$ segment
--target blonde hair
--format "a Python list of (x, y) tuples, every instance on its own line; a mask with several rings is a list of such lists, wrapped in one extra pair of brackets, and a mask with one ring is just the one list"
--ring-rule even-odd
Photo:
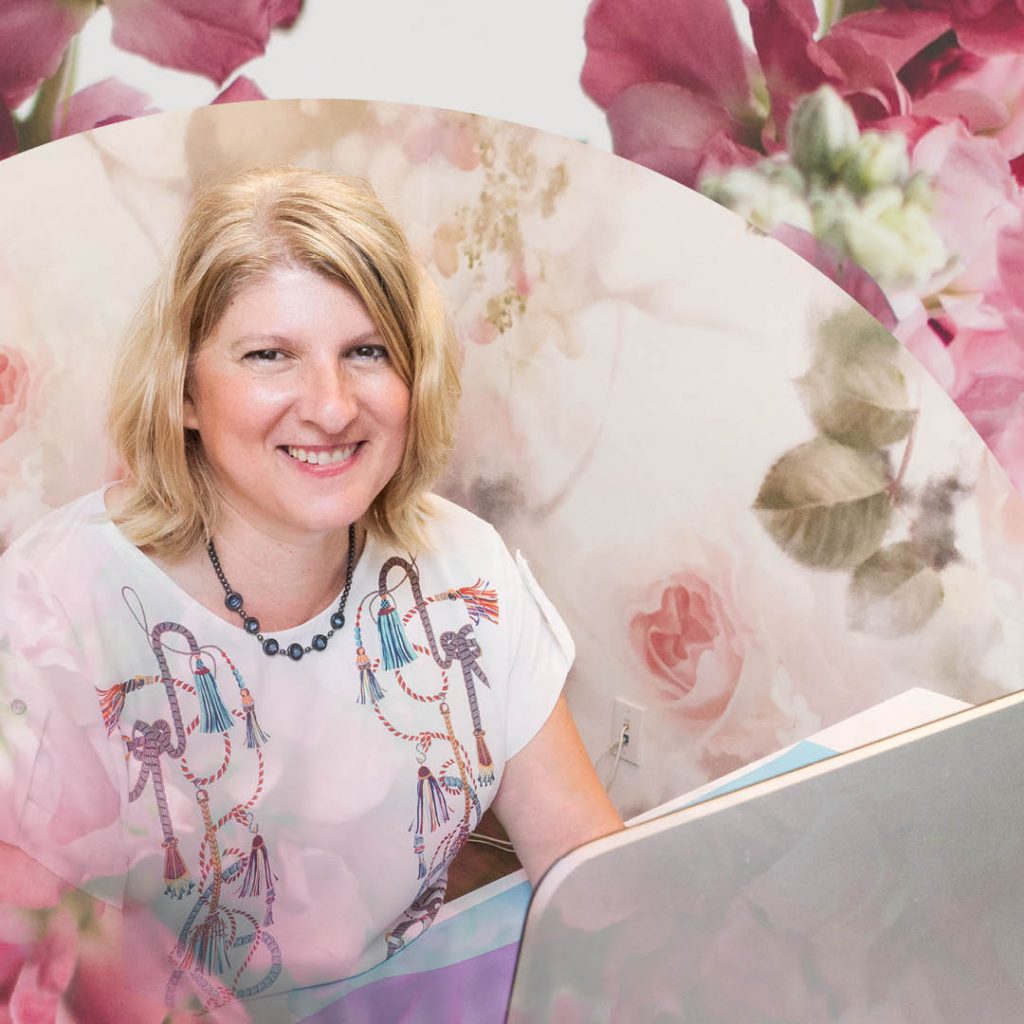
[(198, 193), (183, 225), (174, 259), (141, 306), (114, 368), (108, 424), (110, 435), (127, 468), (125, 497), (114, 518), (130, 541), (159, 557), (179, 559), (204, 542), (216, 529), (218, 506), (215, 486), (198, 434), (183, 427), (184, 403), (193, 357), (241, 288), (278, 265), (305, 266), (352, 289), (360, 297), (382, 338), (393, 366), (411, 392), (405, 451), (398, 470), (370, 506), (365, 521), (371, 533), (411, 551), (424, 545), (425, 493), (443, 469), (451, 447), (460, 390), (451, 328), (435, 286), (414, 258), (400, 228), (366, 184), (356, 179), (294, 167), (250, 170)]

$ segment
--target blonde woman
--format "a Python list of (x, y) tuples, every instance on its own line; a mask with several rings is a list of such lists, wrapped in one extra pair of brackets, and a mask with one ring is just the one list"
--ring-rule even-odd
[(459, 389), (447, 319), (398, 227), (368, 189), (345, 178), (293, 168), (245, 173), (198, 196), (187, 218), (176, 255), (139, 315), (116, 370), (111, 394), (110, 429), (127, 471), (124, 481), (57, 511), (17, 541), (0, 561), (9, 700), (20, 711), (10, 736), (13, 786), (0, 837), (105, 904), (131, 951), (119, 984), (163, 996), (160, 1013), (198, 1006), (246, 1019), (288, 1019), (278, 997), (360, 972), (394, 954), (429, 925), (443, 899), (448, 865), (489, 806), (498, 812), (532, 881), (571, 847), (621, 827), (588, 762), (560, 694), (573, 651), (566, 629), (519, 559), (512, 558), (490, 525), (428, 492), (449, 451)]

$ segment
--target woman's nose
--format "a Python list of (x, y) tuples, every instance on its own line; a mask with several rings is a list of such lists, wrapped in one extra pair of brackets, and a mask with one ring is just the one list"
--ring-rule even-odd
[(344, 366), (316, 364), (310, 366), (303, 381), (303, 392), (300, 398), (300, 413), (302, 418), (329, 434), (339, 434), (356, 418), (358, 411), (358, 397), (352, 376)]

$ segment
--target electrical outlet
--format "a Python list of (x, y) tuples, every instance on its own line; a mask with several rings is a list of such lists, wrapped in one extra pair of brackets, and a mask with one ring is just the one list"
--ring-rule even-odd
[(617, 747), (624, 723), (628, 725), (628, 742), (624, 743), (621, 752), (621, 760), (639, 767), (641, 763), (642, 743), (642, 728), (644, 709), (634, 703), (619, 697), (614, 702), (612, 729), (612, 743)]

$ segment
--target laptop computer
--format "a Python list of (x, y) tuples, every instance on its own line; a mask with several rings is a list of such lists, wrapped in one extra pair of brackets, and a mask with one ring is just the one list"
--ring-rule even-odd
[(509, 1024), (616, 1022), (715, 1024), (776, 1021), (910, 1022), (1019, 1021), (1024, 1017), (1024, 762), (1019, 752), (1024, 731), (1024, 694), (1014, 694), (639, 825), (581, 848), (554, 864), (533, 895), (521, 944), (507, 1019)]

